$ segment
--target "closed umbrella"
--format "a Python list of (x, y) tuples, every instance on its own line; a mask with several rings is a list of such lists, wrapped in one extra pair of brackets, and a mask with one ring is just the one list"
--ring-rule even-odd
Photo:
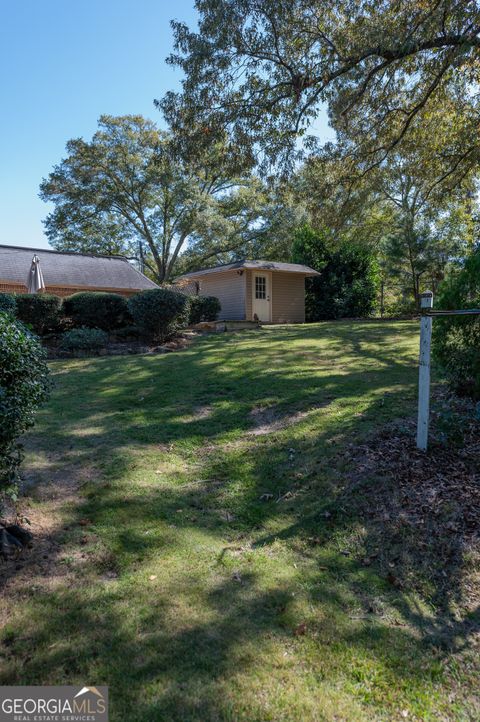
[(27, 284), (27, 289), (28, 293), (33, 294), (42, 292), (46, 289), (42, 272), (40, 266), (40, 260), (36, 254), (34, 254), (32, 261), (31, 267), (29, 272)]

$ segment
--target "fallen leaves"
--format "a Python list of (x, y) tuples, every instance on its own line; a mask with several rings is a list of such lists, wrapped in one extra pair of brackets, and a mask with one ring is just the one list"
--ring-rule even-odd
[[(347, 459), (349, 481), (338, 499), (339, 506), (345, 505), (347, 515), (358, 514), (369, 536), (370, 543), (359, 560), (362, 566), (369, 566), (376, 557), (387, 582), (397, 588), (418, 587), (433, 582), (440, 599), (446, 599), (445, 590), (458, 597), (461, 585), (465, 590), (468, 583), (466, 558), (480, 554), (480, 423), (473, 413), (471, 402), (438, 395), (433, 407), (429, 452), (425, 453), (415, 448), (415, 419), (404, 420), (386, 427), (367, 443), (349, 446), (338, 460), (344, 465)], [(461, 431), (461, 444), (445, 439), (440, 412), (434, 410), (439, 406), (455, 408)], [(474, 602), (474, 596), (467, 590), (465, 599)], [(372, 553), (373, 544), (381, 550), (379, 556)]]
[(301, 622), (301, 623), (297, 625), (294, 629), (294, 636), (304, 636), (307, 632), (307, 623), (305, 622)]
[(391, 572), (389, 572), (387, 576), (387, 581), (393, 586), (397, 588), (401, 588), (402, 584), (399, 578)]

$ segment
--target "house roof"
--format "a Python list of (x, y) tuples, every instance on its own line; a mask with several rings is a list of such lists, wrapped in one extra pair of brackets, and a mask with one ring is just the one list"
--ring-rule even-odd
[(263, 260), (242, 260), (239, 261), (210, 268), (203, 269), (185, 274), (180, 277), (176, 280), (194, 278), (211, 274), (233, 270), (246, 270), (248, 269), (255, 270), (280, 271), (285, 272), (302, 274), (306, 276), (312, 276), (321, 275), (317, 271), (305, 265), (290, 263), (275, 262)]
[(137, 290), (156, 288), (156, 284), (141, 273), (123, 256), (112, 256), (76, 253), (34, 248), (0, 245), (0, 281), (26, 285), (29, 271), (34, 253), (40, 258), (40, 265), (46, 286), (64, 286), (94, 288)]

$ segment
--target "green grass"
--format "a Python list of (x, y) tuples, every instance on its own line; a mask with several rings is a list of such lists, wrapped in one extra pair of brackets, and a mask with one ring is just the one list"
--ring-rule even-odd
[[(2, 635), (2, 684), (109, 684), (112, 720), (116, 722), (314, 720), (475, 720), (477, 669), (468, 649), (442, 645), (435, 633), (449, 625), (461, 635), (462, 621), (437, 610), (429, 597), (390, 585), (378, 564), (361, 564), (375, 540), (354, 508), (342, 507), (342, 492), (352, 470), (343, 455), (349, 444), (358, 442), (391, 420), (409, 416), (415, 408), (418, 323), (331, 323), (202, 337), (184, 352), (162, 356), (103, 358), (52, 363), (56, 391), (29, 438), (27, 469), (33, 495), (28, 514), (44, 521), (38, 544), (48, 558), (13, 575), (3, 602), (8, 621)], [(256, 425), (252, 411), (272, 422), (283, 418), (285, 427), (258, 436), (249, 433)]]

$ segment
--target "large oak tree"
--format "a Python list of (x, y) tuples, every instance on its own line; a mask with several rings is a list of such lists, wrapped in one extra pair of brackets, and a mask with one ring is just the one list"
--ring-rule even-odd
[(182, 253), (190, 249), (186, 257), (194, 264), (211, 264), (249, 248), (268, 236), (278, 220), (266, 184), (250, 174), (248, 161), (240, 161), (233, 146), (223, 136), (197, 149), (190, 145), (182, 147), (171, 134), (160, 131), (153, 122), (139, 116), (101, 116), (98, 130), (90, 142), (80, 138), (68, 141), (67, 155), (42, 183), (40, 193), (43, 200), (53, 202), (54, 208), (45, 221), (47, 236), (54, 247), (65, 250), (126, 254), (139, 259), (155, 280), (161, 282), (169, 280), (177, 267)]
[(174, 21), (176, 48), (169, 61), (185, 70), (182, 93), (169, 92), (159, 103), (171, 123), (179, 130), (191, 129), (194, 120), (203, 131), (214, 132), (228, 128), (240, 148), (259, 147), (267, 160), (294, 157), (299, 135), (305, 133), (324, 102), (328, 104), (332, 125), (351, 139), (357, 156), (369, 167), (381, 163), (409, 131), (419, 112), (439, 105), (443, 96), (453, 98), (455, 134), (449, 133), (446, 163), (476, 164), (480, 153), (478, 88), (480, 77), (480, 6), (478, 0), (196, 0), (199, 17), (198, 31)]

